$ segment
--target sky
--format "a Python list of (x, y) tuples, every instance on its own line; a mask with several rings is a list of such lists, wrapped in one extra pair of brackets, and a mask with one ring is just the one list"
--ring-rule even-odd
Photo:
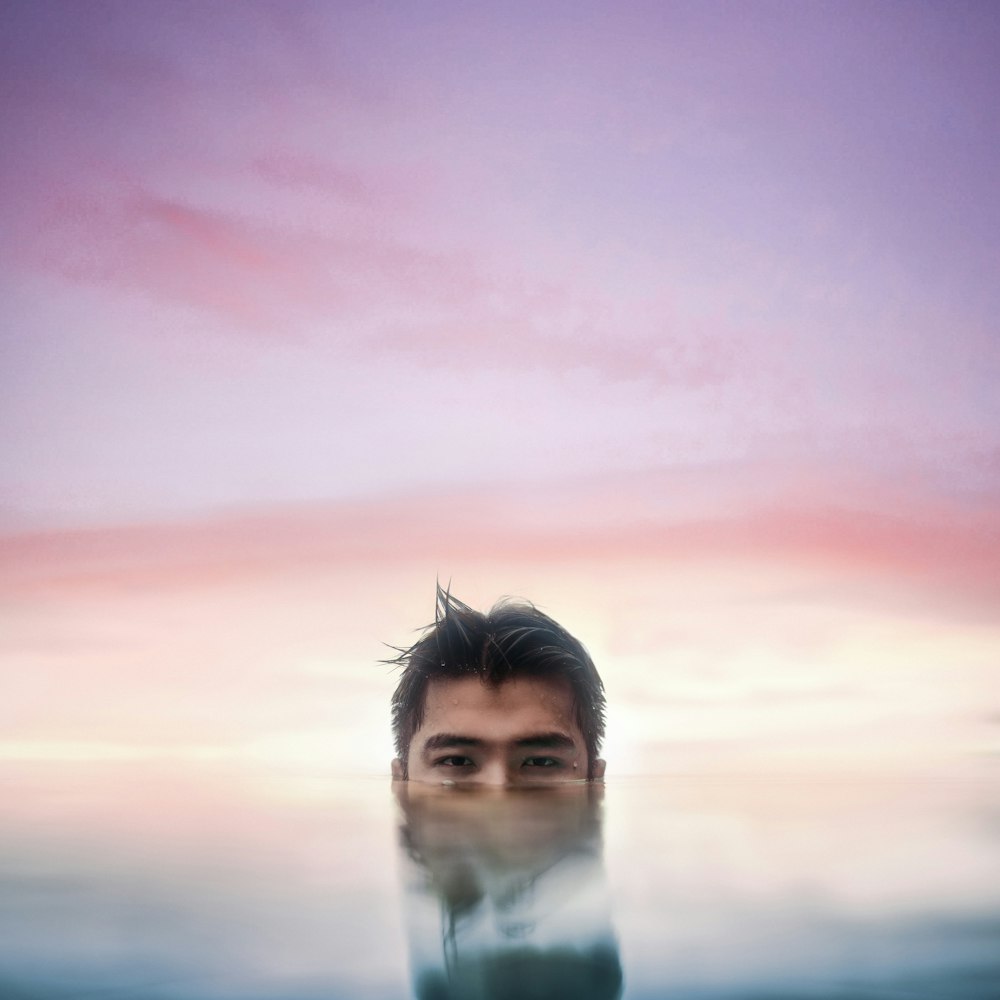
[(1000, 280), (999, 12), (991, 3), (58, 3), (0, 2), (0, 459), (0, 760), (28, 763), (164, 758), (204, 765), (385, 772), (392, 673), (377, 662), (432, 617), (435, 580), (477, 607), (509, 594), (534, 600), (586, 642), (608, 684), (610, 773), (749, 767), (922, 765), (952, 754), (978, 759), (1000, 751)]

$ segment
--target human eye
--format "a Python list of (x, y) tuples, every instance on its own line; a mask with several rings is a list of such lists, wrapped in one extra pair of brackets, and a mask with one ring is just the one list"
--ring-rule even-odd
[(563, 761), (558, 758), (549, 756), (533, 756), (525, 759), (522, 766), (533, 768), (560, 768), (564, 766)]
[(462, 755), (448, 755), (435, 759), (433, 763), (435, 767), (454, 768), (469, 767), (473, 766), (473, 761), (468, 756)]

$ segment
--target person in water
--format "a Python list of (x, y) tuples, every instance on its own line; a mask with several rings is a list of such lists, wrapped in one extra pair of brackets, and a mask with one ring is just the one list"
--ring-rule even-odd
[(396, 758), (391, 762), (394, 780), (507, 787), (603, 779), (606, 762), (598, 756), (605, 726), (604, 684), (583, 645), (554, 620), (528, 603), (503, 600), (483, 615), (438, 586), (434, 621), (416, 643), (388, 662), (402, 666), (402, 675), (391, 702)]

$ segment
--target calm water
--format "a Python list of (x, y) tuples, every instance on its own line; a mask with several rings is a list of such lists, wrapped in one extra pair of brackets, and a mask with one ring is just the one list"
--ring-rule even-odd
[(165, 769), (162, 765), (36, 765), (0, 770), (0, 996), (7, 998), (303, 998), (655, 998), (928, 998), (1000, 998), (1000, 800), (996, 766), (983, 763), (959, 772), (890, 780), (867, 777), (799, 779), (681, 778), (610, 780), (607, 786), (488, 795), (412, 787), (393, 792), (388, 781)]

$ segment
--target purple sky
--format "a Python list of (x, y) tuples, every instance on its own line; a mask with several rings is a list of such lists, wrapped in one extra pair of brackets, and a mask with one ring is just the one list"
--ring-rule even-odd
[[(391, 576), (399, 615), (364, 620), (387, 641), (427, 618), (434, 575), (467, 581), (481, 603), (512, 589), (589, 622), (602, 606), (601, 583), (577, 590), (578, 557), (634, 594), (673, 595), (677, 559), (717, 583), (703, 607), (760, 579), (777, 635), (796, 617), (782, 602), (821, 566), (823, 608), (906, 609), (910, 643), (927, 621), (978, 622), (972, 670), (961, 712), (989, 700), (988, 665), (997, 662), (1000, 464), (1000, 123), (1000, 13), (989, 3), (250, 4), (6, 3), (0, 7), (2, 261), (2, 583), (22, 653), (36, 667), (64, 595), (103, 592), (102, 617), (120, 615), (110, 594), (134, 584), (137, 563), (153, 588), (258, 564), (347, 594), (342, 568)], [(713, 632), (708, 620), (685, 648), (696, 658)], [(824, 677), (856, 669), (833, 657)], [(602, 636), (626, 628), (595, 621)], [(301, 542), (303, 524), (324, 542)]]

